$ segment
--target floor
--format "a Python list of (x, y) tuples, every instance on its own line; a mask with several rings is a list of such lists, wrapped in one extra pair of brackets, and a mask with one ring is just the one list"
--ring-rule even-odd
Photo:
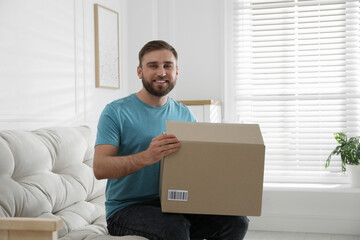
[(307, 233), (298, 233), (282, 232), (260, 231), (248, 231), (247, 236), (246, 234), (245, 240), (360, 240), (360, 235), (356, 236), (352, 235), (347, 235), (329, 234)]

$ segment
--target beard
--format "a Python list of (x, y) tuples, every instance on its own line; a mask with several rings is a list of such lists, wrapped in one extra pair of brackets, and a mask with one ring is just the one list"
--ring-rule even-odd
[(152, 80), (148, 81), (150, 80), (145, 79), (143, 75), (142, 76), (142, 83), (144, 87), (151, 95), (159, 97), (162, 97), (168, 94), (175, 86), (175, 82), (165, 78), (159, 78), (160, 80), (164, 80), (168, 83), (167, 84), (161, 85), (155, 85)]

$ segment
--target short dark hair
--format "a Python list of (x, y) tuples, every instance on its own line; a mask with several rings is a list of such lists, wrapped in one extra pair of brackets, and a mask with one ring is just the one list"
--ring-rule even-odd
[(154, 40), (145, 44), (139, 52), (138, 59), (139, 57), (139, 66), (141, 69), (142, 65), (142, 60), (144, 55), (149, 52), (156, 50), (170, 50), (173, 54), (177, 62), (178, 58), (178, 55), (174, 47), (162, 40)]

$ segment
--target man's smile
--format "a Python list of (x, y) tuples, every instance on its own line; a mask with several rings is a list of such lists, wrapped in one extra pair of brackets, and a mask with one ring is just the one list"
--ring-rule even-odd
[(161, 79), (163, 80), (153, 80), (153, 82), (155, 82), (157, 84), (164, 84), (168, 82), (168, 80)]

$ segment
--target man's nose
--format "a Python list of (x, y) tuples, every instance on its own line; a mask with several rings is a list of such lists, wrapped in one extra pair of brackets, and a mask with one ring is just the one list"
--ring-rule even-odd
[(157, 71), (157, 75), (159, 76), (163, 76), (162, 77), (166, 75), (166, 71), (165, 71), (164, 67), (159, 67)]

